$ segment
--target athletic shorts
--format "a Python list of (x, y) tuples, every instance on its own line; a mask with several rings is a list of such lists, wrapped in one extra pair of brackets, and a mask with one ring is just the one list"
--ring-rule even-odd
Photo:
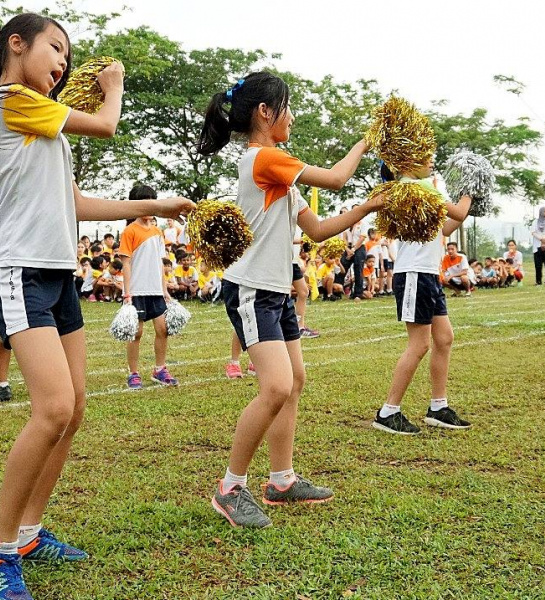
[(303, 279), (304, 275), (299, 265), (300, 264), (292, 263), (293, 268), (293, 272), (292, 281), (297, 281)]
[(409, 272), (393, 274), (393, 289), (396, 299), (398, 320), (406, 322), (421, 324), (431, 324), (434, 316), (443, 316), (447, 315), (446, 299), (438, 275), (424, 273)]
[(163, 315), (167, 309), (166, 302), (163, 296), (135, 296), (131, 298), (132, 305), (136, 308), (138, 316), (138, 320), (143, 322), (152, 320)]
[(74, 281), (73, 271), (66, 269), (41, 269), (30, 267), (0, 267), (0, 338), (5, 348), (10, 350), (9, 336), (29, 329), (43, 327), (55, 327), (60, 336), (67, 335), (83, 327), (83, 319)]
[(294, 301), (289, 295), (275, 292), (247, 287), (223, 279), (223, 292), (226, 310), (229, 317), (244, 350), (257, 343), (267, 341), (293, 341), (300, 338), (299, 326), (297, 320)]

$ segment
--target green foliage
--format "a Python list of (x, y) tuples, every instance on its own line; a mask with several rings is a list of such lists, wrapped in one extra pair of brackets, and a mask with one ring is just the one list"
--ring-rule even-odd
[(495, 257), (498, 253), (498, 247), (492, 235), (478, 225), (474, 225), (473, 219), (470, 219), (467, 225), (467, 245), (468, 255), (482, 261), (488, 256)]

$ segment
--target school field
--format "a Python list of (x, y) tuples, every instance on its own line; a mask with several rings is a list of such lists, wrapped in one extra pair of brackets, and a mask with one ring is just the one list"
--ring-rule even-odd
[[(396, 322), (393, 298), (360, 302), (316, 303), (308, 308), (308, 325), (321, 331), (321, 338), (302, 341), (309, 379), (301, 402), (295, 461), (296, 469), (309, 479), (333, 487), (337, 497), (327, 505), (267, 508), (275, 527), (260, 531), (234, 530), (212, 510), (210, 500), (217, 478), (223, 474), (237, 415), (258, 389), (254, 377), (229, 382), (223, 375), (232, 333), (223, 308), (190, 303), (193, 317), (183, 334), (171, 340), (171, 371), (182, 380), (179, 389), (156, 388), (147, 377), (153, 363), (151, 327), (144, 334), (142, 361), (147, 382), (143, 392), (127, 392), (124, 346), (110, 338), (106, 330), (117, 307), (106, 304), (84, 304), (88, 342), (88, 413), (44, 524), (90, 553), (90, 561), (80, 565), (26, 567), (26, 581), (37, 600), (221, 600), (431, 599), (545, 599), (545, 476), (544, 387), (545, 291), (528, 281), (523, 287), (477, 292), (473, 297), (448, 299), (456, 339), (452, 355), (449, 400), (456, 410), (475, 424), (471, 431), (450, 433), (427, 428), (421, 421), (430, 400), (426, 361), (421, 367), (404, 403), (404, 412), (423, 427), (422, 435), (409, 438), (384, 434), (371, 428), (372, 417), (384, 400), (394, 364), (405, 344), (404, 326)], [(29, 414), (26, 391), (15, 367), (12, 379), (16, 399), (0, 408), (0, 457), (3, 461), (12, 441)], [(269, 471), (265, 447), (253, 463), (249, 485), (256, 496)]]

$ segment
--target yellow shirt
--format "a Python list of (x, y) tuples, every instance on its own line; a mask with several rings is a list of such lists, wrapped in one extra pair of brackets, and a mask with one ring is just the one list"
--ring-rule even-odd
[(206, 276), (203, 272), (199, 272), (199, 278), (198, 280), (200, 290), (216, 276), (216, 274), (214, 271), (210, 271)]

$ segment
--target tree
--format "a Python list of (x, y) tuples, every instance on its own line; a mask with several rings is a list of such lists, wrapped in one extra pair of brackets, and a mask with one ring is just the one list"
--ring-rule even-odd
[(497, 255), (498, 247), (492, 235), (476, 223), (474, 218), (473, 222), (468, 224), (466, 231), (467, 233), (467, 250), (469, 255), (480, 260), (484, 260), (485, 257), (489, 256), (493, 257)]

